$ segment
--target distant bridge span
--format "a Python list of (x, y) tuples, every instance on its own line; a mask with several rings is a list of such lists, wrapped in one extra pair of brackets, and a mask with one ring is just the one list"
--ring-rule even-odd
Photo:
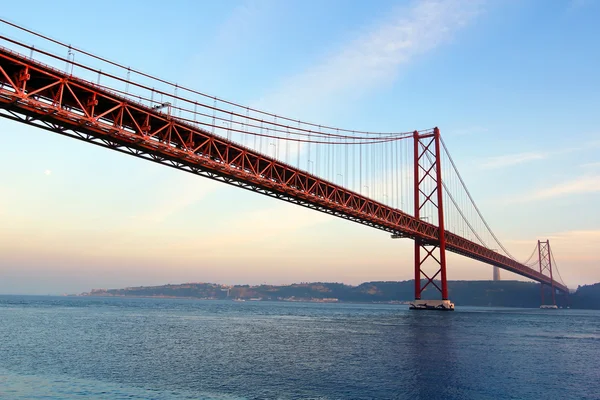
[[(540, 271), (487, 247), (444, 229), (444, 214), (442, 204), (442, 185), (440, 161), (440, 134), (437, 128), (428, 131), (414, 132), (414, 169), (415, 211), (414, 216), (301, 169), (216, 134), (190, 121), (170, 115), (159, 107), (137, 101), (133, 97), (77, 77), (3, 47), (0, 50), (0, 116), (9, 119), (202, 176), (382, 230), (396, 236), (415, 240), (415, 297), (419, 298), (424, 287), (419, 286), (422, 276), (439, 289), (443, 299), (447, 299), (445, 256), (446, 250), (504, 269), (565, 292), (569, 289), (563, 284), (543, 274), (540, 261)], [(437, 226), (421, 218), (418, 213), (427, 201), (435, 206), (439, 217)], [(422, 271), (423, 257), (436, 260), (440, 267), (434, 275), (429, 276)], [(423, 184), (425, 179), (432, 179), (435, 184), (425, 191)], [(434, 281), (441, 280), (441, 289)]]

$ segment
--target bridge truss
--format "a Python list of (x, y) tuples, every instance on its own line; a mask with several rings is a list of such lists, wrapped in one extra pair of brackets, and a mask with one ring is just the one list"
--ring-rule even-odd
[[(178, 95), (178, 90), (190, 90), (175, 86), (174, 93), (160, 92), (130, 80), (130, 69), (125, 79), (76, 62), (71, 58), (40, 50), (0, 35), (9, 44), (31, 50), (30, 58), (6, 47), (0, 47), (0, 116), (29, 125), (175, 168), (382, 230), (395, 236), (413, 239), (415, 244), (415, 298), (420, 299), (422, 291), (429, 285), (436, 287), (444, 300), (448, 299), (446, 267), (446, 250), (516, 273), (564, 292), (569, 291), (565, 285), (553, 279), (550, 266), (550, 276), (545, 275), (542, 266), (537, 270), (526, 262), (522, 263), (514, 259), (499, 242), (475, 206), (476, 213), (493, 238), (504, 249), (504, 254), (493, 249), (477, 233), (449, 189), (451, 181), (443, 177), (442, 160), (444, 156), (459, 174), (445, 147), (438, 128), (404, 133), (384, 133), (373, 136), (367, 132), (348, 131), (298, 122), (298, 127), (292, 128), (288, 119), (276, 116), (269, 122), (252, 115), (257, 111), (246, 107), (246, 113), (219, 108), (216, 97), (212, 106), (193, 101), (194, 111), (177, 105), (190, 100)], [(376, 200), (363, 191), (362, 170), (357, 180), (358, 190), (348, 189), (350, 176), (348, 150), (345, 155), (346, 169), (339, 184), (310, 171), (311, 160), (306, 161), (307, 169), (300, 168), (300, 145), (308, 146), (309, 158), (312, 144), (326, 144), (334, 155), (334, 145), (353, 145), (361, 150), (366, 146), (381, 145), (381, 153), (391, 168), (399, 168), (392, 144), (412, 139), (414, 144), (413, 169), (414, 215), (410, 215), (389, 202)], [(231, 139), (232, 133), (280, 141), (290, 141), (298, 145), (298, 162), (294, 165)], [(446, 229), (444, 206), (450, 203), (475, 235), (469, 238)], [(73, 76), (74, 66), (86, 72), (108, 77), (127, 86), (125, 91)], [(44, 57), (68, 63), (65, 71), (33, 59), (34, 51)], [(151, 98), (128, 92), (130, 85), (152, 92)], [(386, 182), (381, 192), (384, 199), (395, 189)], [(424, 264), (434, 259), (437, 269), (426, 273)], [(212, 110), (212, 115), (195, 111), (198, 105)], [(227, 138), (215, 133), (215, 129), (227, 132)], [(204, 122), (196, 120), (197, 115), (205, 116)], [(153, 99), (155, 93), (161, 93), (161, 99)], [(431, 220), (427, 221), (423, 215), (425, 211)], [(421, 287), (423, 277), (426, 283)]]

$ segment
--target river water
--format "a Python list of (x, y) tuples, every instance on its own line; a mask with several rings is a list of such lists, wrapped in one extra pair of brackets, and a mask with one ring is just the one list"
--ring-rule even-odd
[(575, 310), (491, 309), (458, 306), (454, 313), (411, 311), (400, 305), (208, 301), (168, 299), (0, 296), (0, 399), (435, 399), (600, 399), (600, 312)]

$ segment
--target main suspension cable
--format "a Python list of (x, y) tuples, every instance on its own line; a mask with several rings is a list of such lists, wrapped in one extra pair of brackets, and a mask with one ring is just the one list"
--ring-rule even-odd
[[(159, 82), (174, 88), (178, 89), (235, 107), (261, 114), (271, 118), (277, 118), (294, 123), (300, 122), (299, 120), (281, 116), (226, 100), (183, 86), (177, 84), (155, 76), (96, 55), (77, 47), (60, 41), (27, 28), (25, 28), (0, 17), (0, 22), (27, 33), (65, 48), (67, 48), (71, 51), (75, 51), (102, 62), (111, 65), (128, 72)], [(344, 132), (348, 133), (370, 135), (401, 135), (410, 134), (413, 132), (380, 132), (360, 131), (315, 124), (316, 123), (301, 122), (303, 125)], [(434, 129), (432, 128), (418, 131), (423, 133), (430, 132)], [(66, 61), (76, 65), (70, 59)], [(40, 51), (36, 48), (35, 51)]]
[(456, 173), (458, 178), (464, 189), (467, 195), (477, 214), (495, 241), (502, 249), (511, 259), (516, 260), (514, 256), (505, 248), (491, 229), (489, 225), (485, 219), (474, 201), (469, 191), (452, 158), (442, 138), (440, 137), (441, 143)]

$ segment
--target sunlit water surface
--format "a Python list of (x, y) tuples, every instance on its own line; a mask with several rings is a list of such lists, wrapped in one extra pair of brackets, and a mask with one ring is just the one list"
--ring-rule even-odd
[(202, 301), (166, 299), (92, 298), (0, 296), (0, 398), (9, 399), (412, 399), (600, 399), (600, 312), (575, 310), (495, 309), (460, 307), (453, 313), (409, 311), (405, 306), (386, 305)]

